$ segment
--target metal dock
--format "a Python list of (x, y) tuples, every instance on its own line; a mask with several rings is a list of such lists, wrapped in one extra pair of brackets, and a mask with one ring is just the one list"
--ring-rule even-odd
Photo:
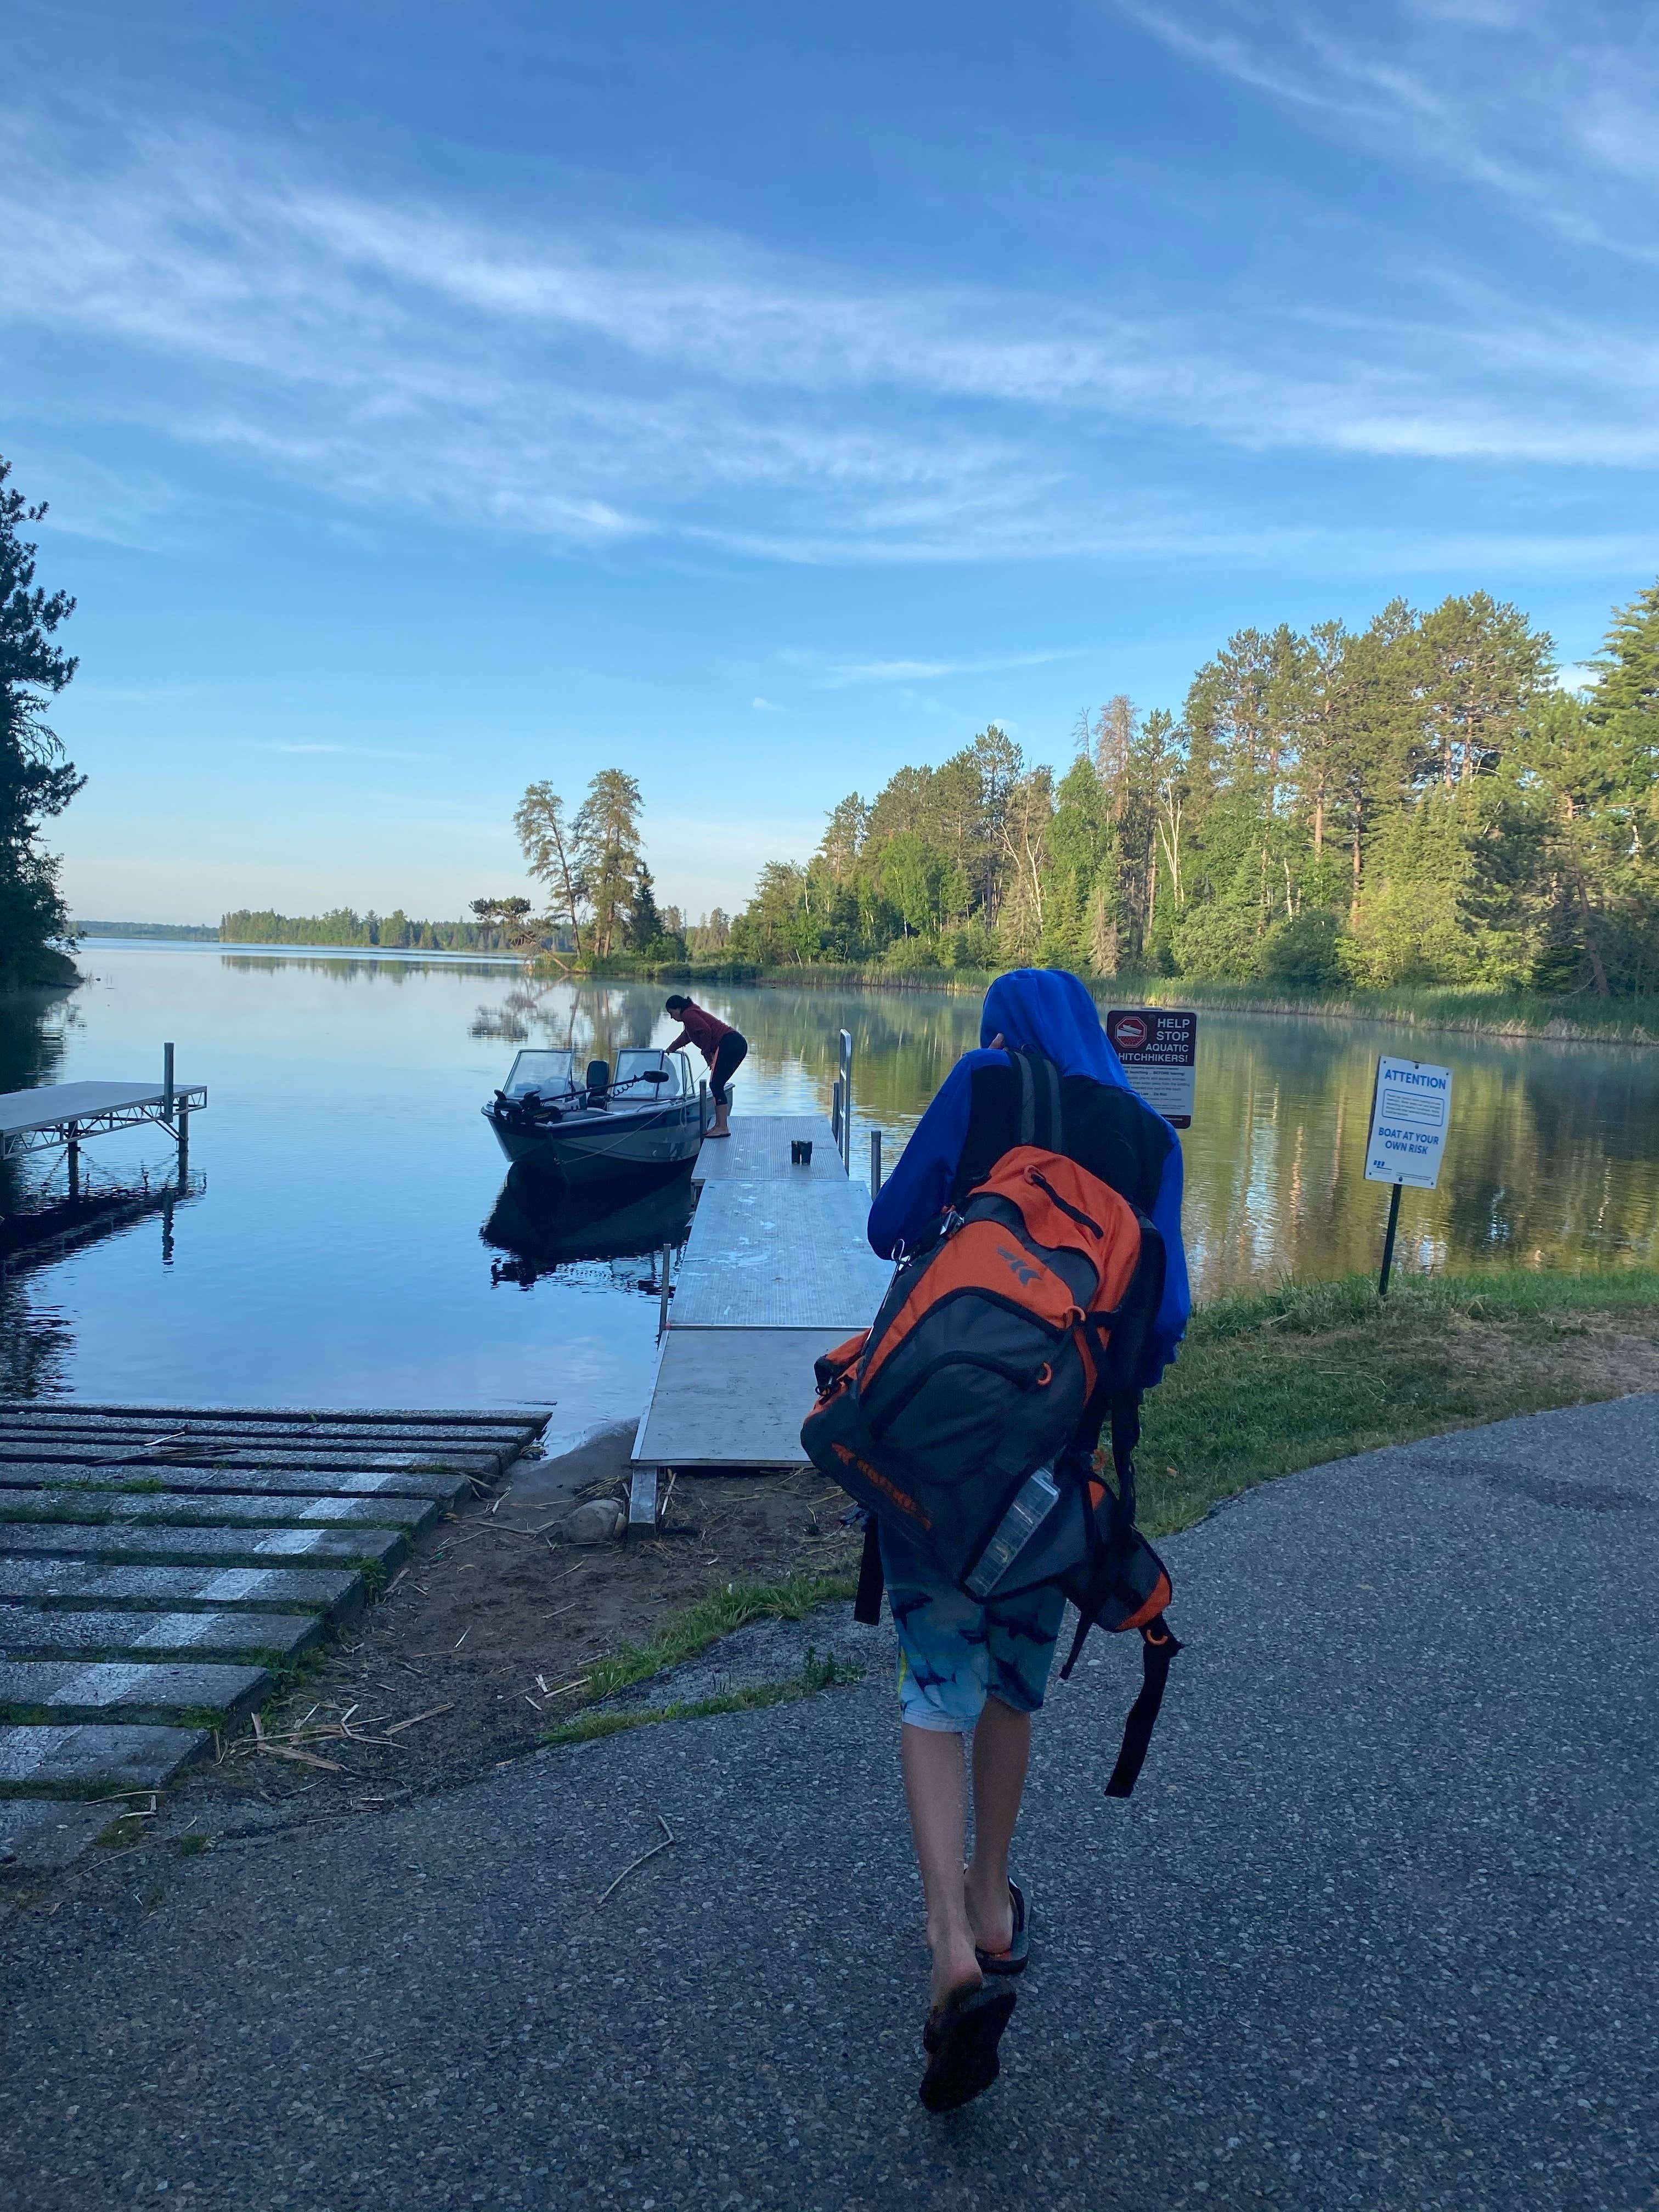
[(209, 1097), (204, 1085), (180, 1085), (174, 1080), (174, 1047), (169, 1042), (164, 1046), (161, 1084), (85, 1081), (46, 1085), (0, 1095), (0, 1160), (60, 1148), (65, 1151), (71, 1195), (78, 1192), (80, 1146), (90, 1136), (147, 1125), (164, 1129), (178, 1146), (181, 1175), (187, 1168), (190, 1115), (205, 1109)]
[[(632, 1457), (636, 1472), (631, 1520), (654, 1518), (657, 1471), (698, 1468), (785, 1468), (805, 1463), (798, 1433), (813, 1400), (815, 1358), (871, 1322), (890, 1279), (890, 1268), (871, 1252), (865, 1236), (870, 1194), (849, 1177), (841, 1148), (845, 1136), (822, 1116), (752, 1116), (733, 1121), (730, 1139), (704, 1142), (694, 1174), (702, 1188), (661, 1341), (652, 1396), (637, 1432)], [(793, 1164), (791, 1145), (804, 1139), (812, 1146), (810, 1165)]]

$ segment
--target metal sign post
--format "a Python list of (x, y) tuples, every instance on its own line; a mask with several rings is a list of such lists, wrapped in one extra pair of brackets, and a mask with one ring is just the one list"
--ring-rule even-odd
[(1392, 1185), (1378, 1289), (1379, 1298), (1386, 1298), (1391, 1273), (1402, 1187), (1436, 1188), (1449, 1119), (1452, 1074), (1449, 1068), (1383, 1054), (1377, 1061), (1364, 1179)]
[(844, 1169), (850, 1174), (852, 1130), (852, 1078), (854, 1041), (850, 1032), (843, 1029), (838, 1034), (838, 1091), (840, 1105), (839, 1147)]
[(1143, 1007), (1112, 1009), (1105, 1015), (1105, 1031), (1135, 1091), (1175, 1127), (1190, 1127), (1194, 1107), (1197, 1016), (1194, 1011)]

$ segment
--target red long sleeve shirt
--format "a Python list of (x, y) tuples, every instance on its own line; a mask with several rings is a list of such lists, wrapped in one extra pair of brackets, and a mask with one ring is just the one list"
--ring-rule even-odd
[(688, 1043), (695, 1044), (712, 1069), (720, 1042), (726, 1037), (735, 1033), (732, 1028), (693, 1002), (690, 1002), (679, 1017), (682, 1023), (681, 1031), (665, 1048), (670, 1051), (680, 1049)]

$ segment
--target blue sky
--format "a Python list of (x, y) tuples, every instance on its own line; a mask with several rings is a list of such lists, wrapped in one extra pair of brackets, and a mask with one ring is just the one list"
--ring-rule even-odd
[(740, 901), (763, 857), (809, 851), (834, 800), (1001, 720), (1036, 757), (1063, 761), (1079, 709), (1115, 692), (1176, 707), (1194, 666), (1241, 624), (1307, 622), (1483, 586), (1530, 610), (1574, 664), (1659, 565), (1659, 14), (1635, 1), (1379, 0), (1372, 6), (1212, 0), (824, 7), (499, 0), (12, 3), (0, 40), (0, 444), (26, 493), (51, 500), (44, 571), (76, 591), (82, 672), (56, 719), (90, 786), (59, 827), (74, 910), (121, 918), (213, 919), (228, 904), (380, 904), (441, 915), (522, 883), (507, 819), (526, 781), (545, 776), (574, 800), (600, 766), (638, 775), (660, 895), (697, 908)]

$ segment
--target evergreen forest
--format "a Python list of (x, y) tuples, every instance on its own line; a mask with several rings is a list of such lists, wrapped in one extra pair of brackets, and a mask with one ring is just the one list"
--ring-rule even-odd
[(1558, 685), (1552, 640), (1516, 608), (1478, 592), (1421, 612), (1396, 599), (1360, 630), (1339, 623), (1237, 632), (1194, 677), (1179, 717), (1117, 697), (1078, 722), (1075, 759), (1058, 777), (994, 725), (938, 767), (902, 767), (871, 802), (854, 793), (839, 804), (809, 862), (769, 864), (720, 952), (764, 967), (872, 962), (894, 971), (1042, 962), (1097, 975), (1153, 975), (1316, 987), (1465, 984), (1622, 998), (1659, 989), (1659, 581), (1614, 611), (1592, 681), (1577, 691)]

